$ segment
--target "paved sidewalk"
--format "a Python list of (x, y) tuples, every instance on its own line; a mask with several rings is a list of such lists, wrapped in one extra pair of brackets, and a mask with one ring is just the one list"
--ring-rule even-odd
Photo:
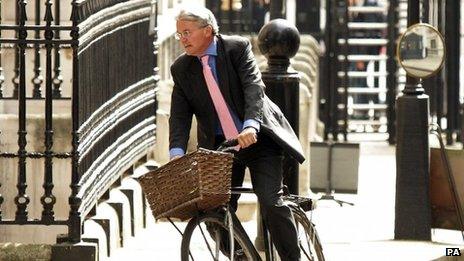
[[(455, 231), (435, 230), (432, 237), (433, 242), (411, 241), (393, 241), (394, 233), (395, 172), (395, 146), (389, 146), (385, 141), (361, 142), (361, 153), (359, 171), (358, 194), (354, 195), (347, 195), (335, 194), (336, 198), (355, 203), (354, 206), (345, 205), (341, 207), (333, 201), (319, 201), (313, 216), (313, 220), (317, 227), (324, 249), (327, 260), (344, 260), (434, 260), (445, 255), (445, 247), (456, 247), (463, 248), (464, 244), (461, 234)], [(180, 260), (180, 234), (167, 222), (155, 222), (151, 216), (147, 228), (135, 238), (128, 240), (125, 249), (119, 249), (110, 260)], [(254, 221), (243, 224), (254, 240), (256, 226)], [(186, 223), (178, 223), (181, 228), (185, 227)]]
[(334, 202), (325, 201), (319, 202), (318, 208), (315, 212), (314, 219), (321, 237), (327, 259), (334, 260), (433, 260), (445, 255), (445, 249), (450, 246), (463, 248), (464, 244), (461, 234), (456, 231), (434, 230), (432, 236), (433, 242), (409, 241), (394, 241), (394, 219), (396, 175), (395, 152), (395, 146), (390, 146), (385, 142), (362, 142), (361, 147), (361, 152), (359, 172), (358, 195), (338, 195), (337, 198), (355, 203), (354, 207), (346, 205), (340, 207)]

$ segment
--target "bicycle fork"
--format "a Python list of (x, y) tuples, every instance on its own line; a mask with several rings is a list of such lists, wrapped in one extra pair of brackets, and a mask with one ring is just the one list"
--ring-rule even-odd
[[(230, 232), (229, 234), (230, 246), (230, 261), (234, 260), (234, 250), (233, 252), (235, 242), (234, 235), (234, 230), (243, 232), (244, 236), (245, 234), (245, 239), (250, 246), (254, 246), (254, 245), (242, 225), (235, 212), (230, 210), (229, 206), (227, 206), (225, 210), (226, 212), (224, 217), (225, 219), (225, 223), (228, 227)], [(253, 251), (253, 253), (252, 253), (256, 258), (257, 259), (252, 261), (261, 261), (261, 259), (257, 250), (253, 247), (251, 251)]]

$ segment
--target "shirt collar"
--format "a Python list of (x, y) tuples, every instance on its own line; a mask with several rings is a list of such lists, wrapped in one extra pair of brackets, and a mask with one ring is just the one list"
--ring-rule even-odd
[(200, 57), (205, 56), (203, 55), (217, 56), (217, 38), (218, 37), (214, 36), (213, 40), (210, 44), (206, 50)]

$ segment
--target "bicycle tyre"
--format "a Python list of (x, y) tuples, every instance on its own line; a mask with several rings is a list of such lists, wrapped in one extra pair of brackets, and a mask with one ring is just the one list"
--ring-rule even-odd
[[(192, 237), (195, 231), (200, 226), (204, 227), (206, 231), (206, 226), (205, 222), (209, 222), (209, 224), (214, 224), (219, 226), (229, 232), (228, 226), (224, 223), (224, 214), (213, 212), (209, 213), (202, 214), (199, 216), (191, 219), (188, 223), (186, 227), (182, 238), (181, 249), (181, 261), (187, 261), (192, 260), (190, 254), (190, 248), (192, 241)], [(241, 229), (235, 228), (237, 227), (234, 223), (234, 237), (236, 242), (240, 245), (247, 260), (260, 260), (259, 255), (253, 245), (248, 236)], [(202, 253), (199, 255), (193, 256), (193, 260), (205, 260), (204, 255), (208, 256), (207, 251), (206, 253)], [(228, 257), (223, 255), (221, 260), (228, 260)], [(214, 260), (214, 256), (209, 256), (213, 260)], [(210, 236), (207, 232), (206, 237)], [(217, 243), (213, 239), (212, 242)], [(198, 246), (193, 248), (199, 248)]]
[[(301, 260), (320, 261), (324, 261), (325, 259), (323, 252), (322, 244), (321, 243), (315, 227), (313, 223), (308, 219), (305, 212), (301, 210), (296, 206), (290, 206), (292, 213), (293, 213), (296, 225), (299, 231), (299, 238), (298, 238), (300, 246), (301, 252)], [(305, 236), (303, 243), (302, 241), (302, 236)]]

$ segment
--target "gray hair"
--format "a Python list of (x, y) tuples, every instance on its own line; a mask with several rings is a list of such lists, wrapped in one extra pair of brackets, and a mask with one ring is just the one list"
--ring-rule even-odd
[(183, 6), (179, 11), (177, 16), (175, 17), (176, 21), (182, 20), (185, 21), (190, 21), (197, 22), (201, 25), (199, 26), (205, 27), (209, 25), (212, 27), (213, 33), (215, 35), (217, 35), (219, 31), (219, 27), (216, 19), (212, 12), (208, 9), (204, 7), (198, 6)]

